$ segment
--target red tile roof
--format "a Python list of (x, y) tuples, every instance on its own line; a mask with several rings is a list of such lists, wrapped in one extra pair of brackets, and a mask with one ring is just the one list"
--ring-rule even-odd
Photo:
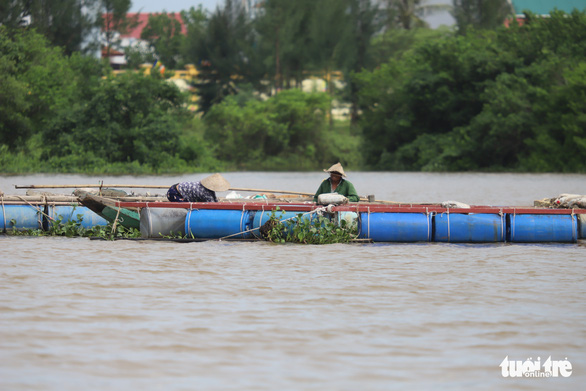
[[(126, 17), (131, 18), (138, 16), (138, 23), (137, 27), (130, 31), (126, 34), (121, 34), (121, 38), (131, 38), (140, 39), (142, 31), (146, 26), (148, 22), (149, 16), (159, 15), (159, 13), (128, 13)], [(180, 13), (168, 13), (167, 15), (179, 21), (181, 25), (181, 33), (185, 35), (187, 33), (187, 29), (181, 17)], [(105, 21), (109, 14), (104, 14), (103, 17)]]

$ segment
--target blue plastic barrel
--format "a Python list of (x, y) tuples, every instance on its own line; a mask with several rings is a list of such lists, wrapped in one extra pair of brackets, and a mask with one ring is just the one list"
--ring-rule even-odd
[(505, 215), (501, 216), (497, 214), (467, 214), (443, 213), (438, 214), (434, 217), (435, 231), (434, 241), (441, 242), (453, 242), (457, 243), (468, 242), (501, 242), (505, 241), (506, 223)]
[(42, 229), (43, 216), (41, 212), (43, 211), (43, 206), (34, 207), (29, 205), (1, 205), (0, 218), (2, 221), (2, 230), (9, 230), (13, 229), (17, 230), (36, 229)]
[(229, 236), (232, 238), (249, 238), (252, 236), (250, 232), (244, 232), (251, 229), (250, 215), (249, 211), (233, 210), (205, 210), (192, 210), (188, 211), (185, 221), (185, 232), (188, 237), (210, 239), (223, 238)]
[(576, 242), (578, 237), (577, 220), (575, 216), (569, 215), (509, 215), (510, 225), (509, 240), (512, 242)]
[(407, 242), (430, 241), (432, 229), (431, 222), (431, 216), (420, 213), (360, 213), (359, 232), (359, 238), (369, 238), (376, 242)]
[(65, 224), (71, 221), (77, 222), (81, 217), (81, 227), (86, 228), (91, 228), (95, 226), (105, 226), (109, 223), (105, 219), (98, 215), (88, 208), (84, 206), (79, 206), (60, 205), (56, 206), (50, 206), (48, 215), (55, 220), (61, 219), (61, 223)]

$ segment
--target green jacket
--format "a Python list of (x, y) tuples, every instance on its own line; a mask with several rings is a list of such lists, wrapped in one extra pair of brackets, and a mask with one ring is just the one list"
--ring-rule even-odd
[[(335, 191), (337, 193), (343, 195), (348, 198), (350, 202), (359, 202), (359, 197), (352, 183), (342, 178)], [(314, 202), (317, 202), (318, 195), (325, 193), (331, 193), (331, 185), (330, 178), (326, 178), (328, 179), (323, 180), (317, 191), (314, 196)]]

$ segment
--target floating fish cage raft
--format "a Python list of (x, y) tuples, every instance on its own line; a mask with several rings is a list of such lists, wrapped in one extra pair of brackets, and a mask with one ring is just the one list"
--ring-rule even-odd
[[(556, 209), (529, 207), (472, 206), (468, 208), (446, 208), (435, 205), (356, 203), (326, 207), (310, 203), (283, 203), (252, 201), (242, 202), (192, 203), (116, 201), (116, 208), (140, 210), (140, 230), (143, 238), (158, 238), (171, 235), (182, 235), (196, 239), (261, 239), (260, 229), (273, 215), (280, 220), (293, 221), (300, 215), (304, 220), (313, 218), (320, 212), (338, 221), (345, 220), (357, 225), (358, 239), (375, 242), (436, 242), (469, 243), (509, 242), (518, 243), (553, 242), (574, 243), (586, 237), (586, 209)], [(82, 205), (71, 203), (52, 203), (36, 204), (29, 202), (25, 204), (1, 204), (2, 230), (47, 229), (51, 219), (59, 219), (63, 223), (70, 221), (81, 221), (81, 227), (88, 228), (98, 225), (107, 225), (108, 221)]]
[(502, 242), (575, 242), (586, 237), (586, 209), (556, 209), (521, 207), (500, 207), (478, 206), (462, 209), (445, 208), (437, 206), (385, 205), (370, 203), (361, 203), (327, 207), (311, 204), (211, 203), (136, 203), (120, 202), (119, 207), (141, 208), (140, 228), (143, 237), (159, 237), (173, 232), (184, 234), (189, 237), (210, 239), (233, 238), (249, 239), (260, 238), (259, 230), (273, 215), (282, 221), (293, 221), (297, 218), (310, 219), (323, 212), (339, 221), (344, 220), (356, 223), (358, 231), (358, 238), (375, 242), (442, 242), (465, 243)]

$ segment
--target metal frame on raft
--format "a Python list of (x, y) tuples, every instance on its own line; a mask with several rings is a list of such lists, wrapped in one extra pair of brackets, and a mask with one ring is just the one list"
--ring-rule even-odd
[[(371, 240), (375, 242), (436, 242), (469, 243), (511, 242), (522, 243), (558, 242), (574, 243), (586, 237), (586, 209), (554, 209), (523, 207), (472, 206), (468, 208), (446, 208), (435, 205), (420, 205), (406, 204), (394, 205), (355, 203), (328, 207), (328, 212), (353, 212), (357, 214), (358, 238)], [(165, 208), (188, 209), (184, 233), (199, 238), (222, 238), (226, 237), (253, 238), (258, 236), (250, 233), (256, 231), (265, 219), (257, 217), (259, 211), (263, 214), (278, 209), (287, 214), (286, 218), (302, 213), (306, 214), (314, 212), (325, 207), (311, 203), (275, 203), (254, 201), (249, 202), (193, 203), (153, 202), (118, 202), (117, 206), (124, 208)], [(220, 211), (233, 211), (228, 213)]]

